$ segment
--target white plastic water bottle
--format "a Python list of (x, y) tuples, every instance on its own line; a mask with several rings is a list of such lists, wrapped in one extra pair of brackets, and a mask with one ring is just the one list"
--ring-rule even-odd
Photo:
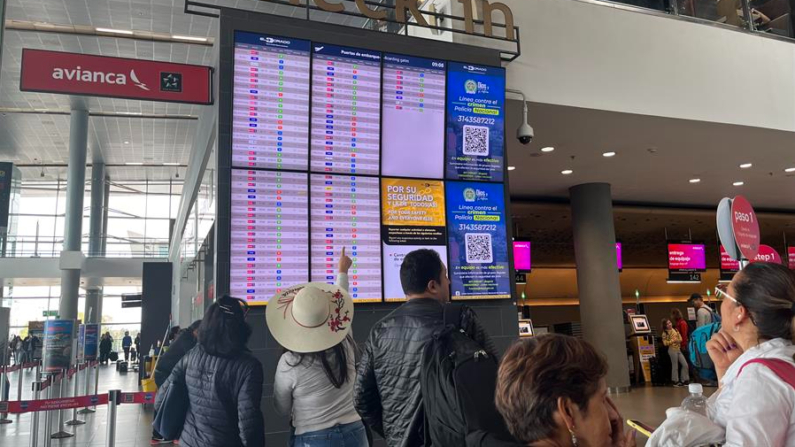
[(703, 388), (701, 384), (697, 383), (691, 383), (688, 387), (690, 394), (688, 397), (683, 400), (681, 407), (685, 410), (700, 414), (707, 417), (707, 400), (703, 395)]

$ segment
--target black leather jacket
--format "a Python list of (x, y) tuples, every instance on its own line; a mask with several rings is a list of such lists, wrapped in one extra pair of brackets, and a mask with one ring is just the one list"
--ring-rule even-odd
[(185, 377), (190, 403), (180, 440), (181, 447), (264, 447), (264, 423), (261, 408), (261, 400), (263, 392), (263, 369), (261, 363), (250, 354), (245, 352), (230, 358), (217, 357), (209, 354), (199, 345), (192, 349), (177, 365), (164, 385), (168, 387), (175, 378)]
[[(385, 438), (388, 447), (415, 447), (422, 444), (420, 429), (423, 423), (420, 383), (421, 361), (423, 350), (435, 332), (443, 328), (443, 306), (431, 298), (417, 298), (407, 302), (376, 324), (372, 329), (359, 364), (355, 386), (355, 406), (358, 413), (371, 428)], [(461, 327), (491, 355), (498, 358), (495, 346), (478, 322), (476, 314), (466, 307), (462, 313)]]

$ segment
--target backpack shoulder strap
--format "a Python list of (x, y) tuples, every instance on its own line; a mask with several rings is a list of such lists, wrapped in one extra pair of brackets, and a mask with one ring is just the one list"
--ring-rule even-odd
[(464, 305), (460, 303), (447, 303), (443, 308), (443, 322), (445, 327), (449, 326), (453, 326), (457, 329), (461, 329), (461, 322)]
[(760, 364), (770, 369), (781, 379), (795, 389), (795, 365), (787, 361), (779, 359), (757, 358), (749, 361), (742, 365), (738, 374), (742, 373), (743, 369), (750, 364)]

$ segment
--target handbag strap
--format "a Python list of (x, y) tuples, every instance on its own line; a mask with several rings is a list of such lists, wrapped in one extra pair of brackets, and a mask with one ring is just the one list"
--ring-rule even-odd
[(758, 358), (750, 360), (744, 364), (743, 364), (738, 373), (738, 377), (740, 375), (745, 367), (751, 364), (760, 364), (766, 367), (772, 371), (781, 379), (795, 389), (795, 366), (790, 362), (780, 359)]

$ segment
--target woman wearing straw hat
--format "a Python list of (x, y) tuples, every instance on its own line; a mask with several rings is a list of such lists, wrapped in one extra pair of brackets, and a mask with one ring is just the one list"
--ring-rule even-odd
[(343, 249), (339, 262), (337, 285), (315, 282), (292, 287), (273, 297), (267, 309), (267, 324), (273, 336), (286, 350), (278, 364), (274, 385), (275, 405), (280, 413), (291, 416), (294, 430), (291, 446), (312, 447), (338, 446), (343, 447), (366, 447), (368, 443), (365, 428), (353, 405), (353, 385), (355, 377), (355, 360), (356, 346), (351, 334), (351, 326), (354, 313), (353, 302), (348, 292), (348, 271), (352, 262)]

